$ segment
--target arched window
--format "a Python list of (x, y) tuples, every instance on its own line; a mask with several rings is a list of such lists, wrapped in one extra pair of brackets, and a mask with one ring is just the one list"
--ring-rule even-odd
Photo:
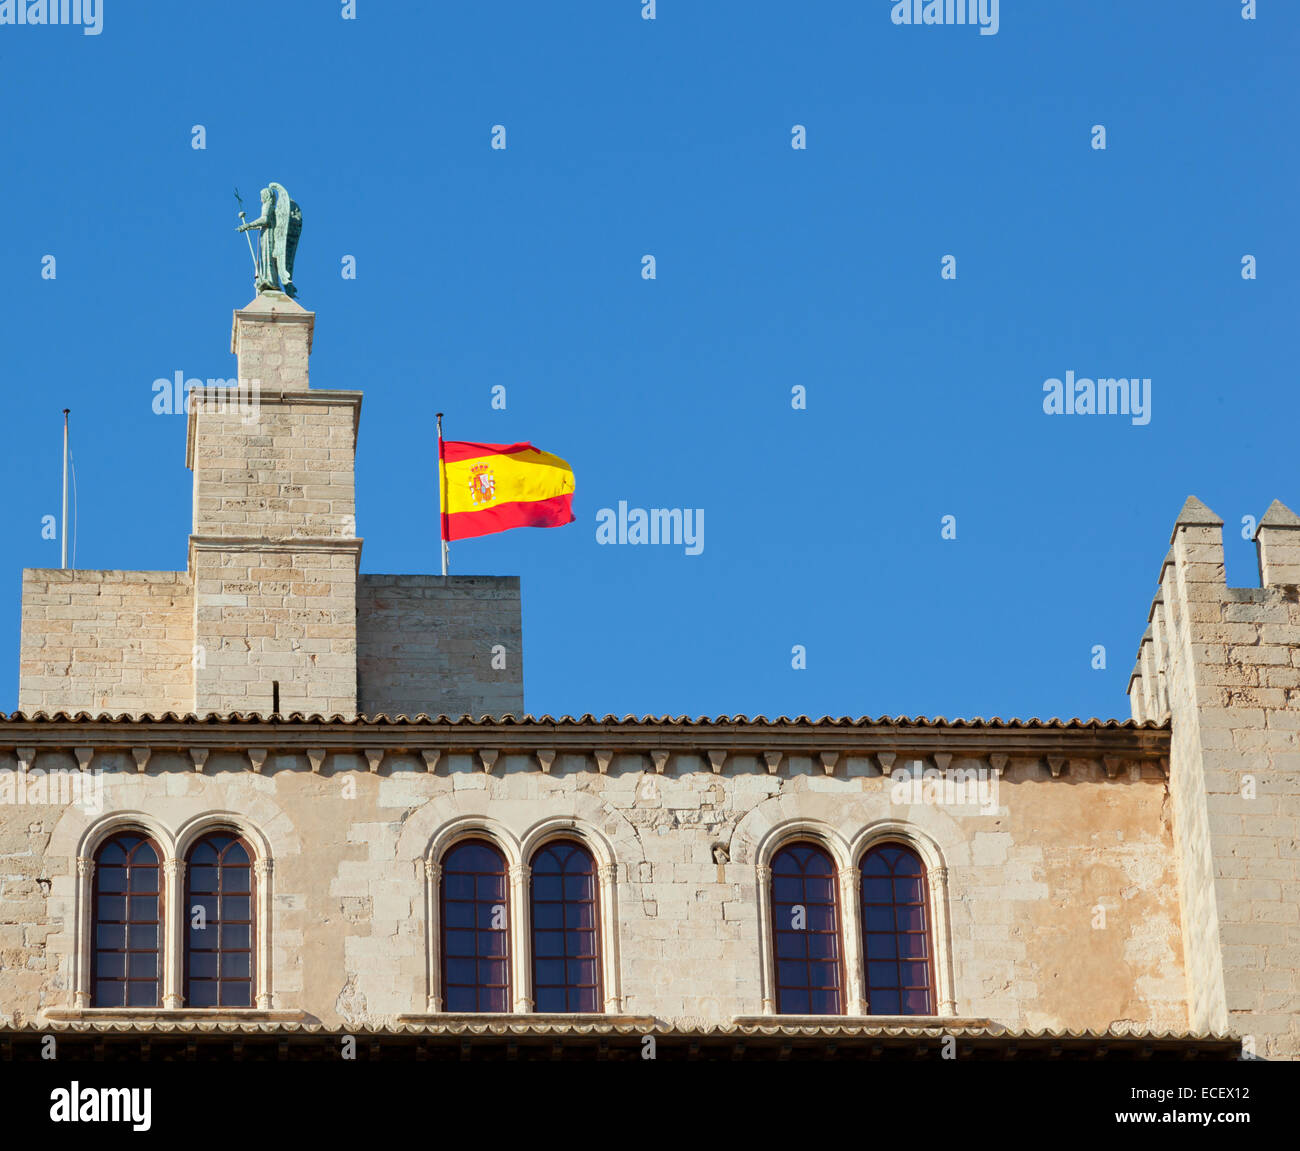
[(861, 891), (867, 1011), (876, 1015), (933, 1014), (935, 1000), (926, 875), (922, 861), (914, 851), (897, 843), (880, 844), (868, 851), (861, 862)]
[(443, 858), (441, 919), (442, 929), (442, 968), (445, 1009), (452, 1012), (505, 1012), (510, 1010), (510, 964), (508, 880), (505, 858), (495, 845), (484, 840), (472, 840), (456, 844)]
[(252, 957), (254, 953), (251, 851), (246, 843), (232, 832), (217, 832), (206, 835), (191, 848), (186, 869), (186, 889), (185, 1004), (191, 1007), (253, 1007)]
[(601, 1010), (601, 987), (596, 866), (590, 853), (578, 842), (564, 841), (548, 843), (534, 854), (531, 866), (531, 902), (535, 1009), (540, 1012), (596, 1012)]
[(783, 1014), (843, 1014), (843, 968), (834, 862), (826, 851), (812, 843), (800, 842), (782, 848), (771, 861), (772, 903), (776, 979), (776, 1011)]
[(161, 876), (158, 851), (151, 841), (137, 833), (121, 833), (107, 840), (96, 854), (94, 875), (92, 953), (93, 990), (91, 1004), (95, 1007), (156, 1007), (160, 1005), (161, 955)]

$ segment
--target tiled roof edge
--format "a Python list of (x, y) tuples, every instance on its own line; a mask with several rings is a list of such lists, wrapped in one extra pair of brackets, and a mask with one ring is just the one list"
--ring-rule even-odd
[(588, 713), (580, 716), (522, 715), (479, 716), (418, 713), (414, 716), (380, 714), (355, 716), (310, 714), (266, 715), (252, 712), (210, 713), (203, 714), (166, 712), (156, 716), (152, 714), (20, 711), (0, 715), (0, 724), (91, 723), (138, 726), (165, 723), (193, 725), (362, 726), (422, 727), (443, 726), (503, 726), (577, 728), (612, 726), (716, 728), (731, 727), (805, 729), (849, 728), (861, 729), (878, 727), (993, 730), (1167, 730), (1170, 723), (1111, 718), (1029, 719), (916, 717), (813, 717), (719, 716), (715, 717), (607, 715), (600, 718)]

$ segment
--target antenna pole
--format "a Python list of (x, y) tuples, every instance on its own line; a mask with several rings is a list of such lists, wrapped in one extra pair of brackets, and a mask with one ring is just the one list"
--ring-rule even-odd
[(64, 408), (63, 413), (64, 418), (63, 431), (62, 505), (61, 544), (61, 569), (67, 569), (67, 523), (68, 501), (68, 453), (69, 417), (70, 409)]

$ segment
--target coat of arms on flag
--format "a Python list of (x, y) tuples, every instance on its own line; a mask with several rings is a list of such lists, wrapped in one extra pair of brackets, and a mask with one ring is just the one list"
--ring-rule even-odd
[(494, 497), (496, 486), (495, 476), (490, 466), (484, 462), (471, 465), (469, 479), (470, 499), (475, 506), (490, 503)]

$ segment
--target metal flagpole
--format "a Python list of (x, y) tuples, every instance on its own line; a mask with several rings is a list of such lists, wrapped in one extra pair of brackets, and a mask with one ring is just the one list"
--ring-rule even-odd
[(68, 420), (70, 409), (64, 408), (63, 412), (64, 418), (63, 441), (62, 513), (61, 536), (61, 569), (67, 569), (67, 518), (68, 496)]
[(442, 576), (446, 577), (448, 573), (447, 506), (447, 490), (442, 423), (443, 413), (436, 413), (437, 424), (439, 473), (440, 513), (439, 521), (440, 527)]

